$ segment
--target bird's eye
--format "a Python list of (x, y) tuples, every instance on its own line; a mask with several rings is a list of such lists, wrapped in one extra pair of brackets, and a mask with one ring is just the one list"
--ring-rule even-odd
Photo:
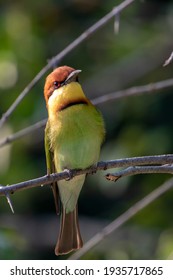
[(56, 89), (60, 87), (61, 86), (60, 82), (56, 81), (54, 81), (54, 86)]

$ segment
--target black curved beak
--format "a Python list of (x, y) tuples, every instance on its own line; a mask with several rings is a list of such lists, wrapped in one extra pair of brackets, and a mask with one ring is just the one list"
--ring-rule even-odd
[(72, 82), (75, 82), (78, 75), (82, 70), (74, 70), (74, 71), (70, 73), (66, 80), (65, 80), (63, 84), (65, 85)]

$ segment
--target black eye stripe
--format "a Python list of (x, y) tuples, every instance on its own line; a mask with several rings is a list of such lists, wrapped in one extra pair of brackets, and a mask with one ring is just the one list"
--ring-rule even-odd
[(61, 87), (61, 86), (65, 85), (65, 84), (64, 80), (63, 82), (54, 81), (54, 84), (53, 82), (55, 89), (56, 87), (56, 89)]
[[(55, 81), (53, 82), (55, 90), (56, 89), (57, 89), (61, 87), (62, 86), (67, 84), (66, 81), (66, 80), (62, 82)], [(76, 77), (76, 82), (79, 82), (78, 77)]]

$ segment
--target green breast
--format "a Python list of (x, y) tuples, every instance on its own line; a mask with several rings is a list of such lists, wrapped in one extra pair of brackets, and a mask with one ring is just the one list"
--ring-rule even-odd
[(102, 144), (104, 136), (104, 125), (102, 117), (100, 113), (96, 110), (94, 106), (85, 104), (78, 104), (65, 109), (58, 113), (58, 133), (54, 133), (54, 141), (53, 145), (55, 165), (58, 172), (66, 168), (70, 169), (75, 168), (79, 168), (83, 169), (88, 167), (92, 165), (97, 162), (99, 157), (101, 144)]

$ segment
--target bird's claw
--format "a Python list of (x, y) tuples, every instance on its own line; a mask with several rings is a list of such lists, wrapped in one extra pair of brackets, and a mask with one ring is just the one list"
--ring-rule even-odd
[(91, 170), (90, 174), (92, 175), (96, 174), (97, 170), (97, 165), (96, 164), (91, 166)]
[(71, 180), (73, 178), (73, 174), (71, 170), (69, 169), (64, 169), (64, 171), (68, 174), (68, 178), (64, 179), (67, 181)]

